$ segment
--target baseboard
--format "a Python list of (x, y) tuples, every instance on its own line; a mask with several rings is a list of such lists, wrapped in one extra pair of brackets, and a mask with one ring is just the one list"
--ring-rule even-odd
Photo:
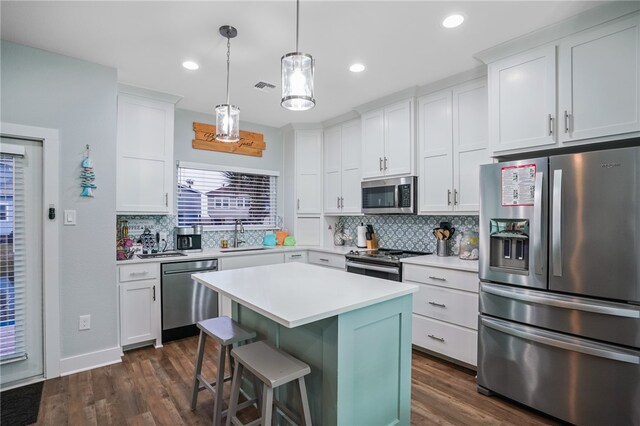
[(66, 358), (60, 359), (60, 375), (64, 376), (104, 366), (121, 362), (121, 358), (123, 354), (121, 347), (115, 347), (107, 349), (89, 353)]

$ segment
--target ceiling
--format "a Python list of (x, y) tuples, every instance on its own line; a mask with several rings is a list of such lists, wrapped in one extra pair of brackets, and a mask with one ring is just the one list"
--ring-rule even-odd
[[(423, 85), (481, 65), (472, 55), (478, 52), (604, 3), (589, 1), (464, 1), (320, 1), (302, 0), (300, 4), (300, 50), (312, 54), (316, 61), (315, 93), (316, 107), (306, 112), (291, 112), (280, 107), (280, 56), (295, 50), (295, 1), (174, 1), (113, 2), (5, 1), (1, 3), (1, 35), (3, 39), (117, 68), (119, 82), (183, 96), (177, 107), (213, 114), (213, 106), (225, 102), (226, 40), (217, 32), (220, 25), (229, 24), (238, 28), (238, 36), (231, 41), (231, 102), (241, 108), (241, 120), (278, 127), (290, 123), (323, 121), (351, 111), (354, 107), (415, 85)], [(461, 27), (447, 30), (441, 26), (442, 18), (454, 12), (461, 13), (467, 18)], [(261, 80), (276, 84), (276, 89), (266, 93), (254, 89), (253, 85)], [(186, 60), (193, 60), (201, 64), (198, 71), (186, 71), (180, 64)], [(354, 61), (366, 64), (366, 70), (357, 75), (347, 69)]]

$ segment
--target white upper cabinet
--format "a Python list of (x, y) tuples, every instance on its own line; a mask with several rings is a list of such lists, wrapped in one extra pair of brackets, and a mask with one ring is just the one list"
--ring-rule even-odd
[(479, 211), (479, 165), (491, 162), (488, 151), (487, 124), (487, 87), (486, 80), (482, 78), (422, 97), (418, 101), (419, 211), (421, 213), (441, 213), (446, 212), (471, 213)]
[(485, 79), (482, 79), (458, 86), (453, 89), (453, 168), (454, 172), (453, 179), (454, 194), (453, 198), (454, 210), (458, 211), (473, 212), (479, 211), (479, 165), (492, 163), (488, 148), (487, 89), (487, 84)]
[(545, 46), (492, 63), (488, 66), (489, 90), (489, 138), (492, 142), (492, 151), (498, 152), (524, 148), (546, 146), (555, 144), (556, 98), (556, 53), (555, 46)]
[(369, 178), (389, 176), (412, 175), (414, 168), (413, 162), (414, 154), (414, 124), (413, 99), (409, 99), (375, 110), (362, 114), (362, 178)]
[(523, 52), (489, 63), (489, 137), (493, 154), (497, 156), (529, 151), (611, 140), (627, 137), (638, 137), (640, 130), (640, 14), (631, 15), (592, 27), (562, 38), (549, 45)]
[(339, 213), (341, 209), (340, 198), (342, 196), (341, 179), (341, 173), (342, 167), (341, 163), (342, 155), (342, 129), (340, 125), (332, 128), (325, 130), (323, 143), (324, 193), (324, 203), (323, 207), (325, 213)]
[(635, 16), (629, 19), (589, 31), (584, 31), (561, 41), (559, 45), (559, 132), (560, 140), (565, 142), (640, 131), (640, 30), (640, 17)]
[(324, 133), (323, 149), (324, 185), (324, 214), (352, 214), (361, 212), (361, 171), (360, 167), (361, 155), (361, 127), (360, 120), (355, 120), (344, 124), (329, 128)]
[(298, 214), (320, 214), (322, 210), (322, 173), (321, 169), (322, 157), (322, 130), (297, 130), (295, 144), (296, 177), (297, 211)]
[(441, 211), (449, 211), (453, 208), (451, 199), (452, 191), (453, 162), (452, 157), (452, 95), (451, 90), (444, 90), (418, 99), (418, 140), (419, 162), (419, 181), (418, 188), (420, 192), (419, 201), (419, 208), (420, 212)]
[(174, 121), (174, 104), (126, 94), (120, 93), (118, 97), (117, 148), (116, 177), (117, 175), (116, 210), (120, 213), (172, 214), (173, 209), (173, 178), (174, 174), (173, 155)]
[(385, 144), (384, 137), (384, 113), (383, 109), (378, 109), (362, 115), (362, 178), (368, 178), (382, 176), (384, 175), (383, 166), (383, 161)]
[(342, 213), (361, 213), (361, 182), (362, 178), (361, 173), (361, 140), (362, 132), (360, 119), (342, 125), (342, 143), (341, 148), (342, 168), (342, 180), (341, 185), (342, 191), (341, 205)]

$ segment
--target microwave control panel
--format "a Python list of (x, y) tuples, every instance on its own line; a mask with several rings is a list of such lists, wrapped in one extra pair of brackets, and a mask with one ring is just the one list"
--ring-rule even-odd
[(403, 207), (410, 208), (411, 206), (411, 185), (409, 184), (404, 184), (402, 185), (398, 185), (399, 203), (398, 207)]

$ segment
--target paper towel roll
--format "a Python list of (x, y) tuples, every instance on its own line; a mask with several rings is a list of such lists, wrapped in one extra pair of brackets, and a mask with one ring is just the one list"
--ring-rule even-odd
[(362, 248), (366, 248), (367, 244), (366, 237), (366, 226), (362, 225), (358, 226), (357, 227), (357, 247)]

